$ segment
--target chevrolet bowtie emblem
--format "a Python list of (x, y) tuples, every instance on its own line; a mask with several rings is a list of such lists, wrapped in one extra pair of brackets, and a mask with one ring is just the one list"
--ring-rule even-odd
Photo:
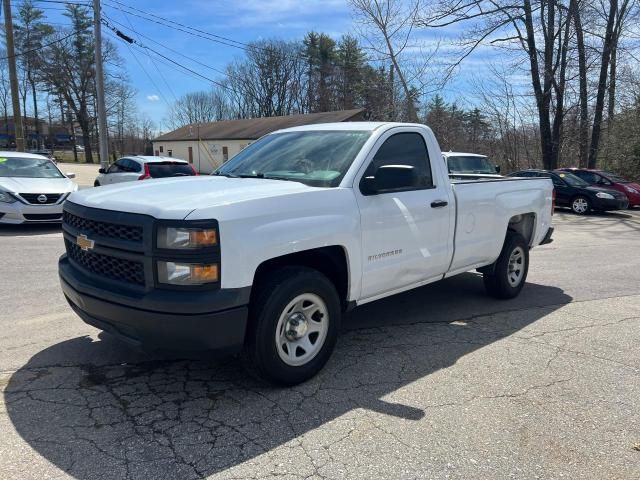
[(95, 241), (88, 239), (86, 235), (81, 234), (76, 237), (76, 242), (79, 247), (84, 251), (87, 251), (94, 248)]

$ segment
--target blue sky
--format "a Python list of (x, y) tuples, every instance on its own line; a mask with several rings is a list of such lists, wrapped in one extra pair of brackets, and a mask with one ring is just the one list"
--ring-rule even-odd
[[(118, 2), (171, 21), (246, 43), (263, 38), (298, 40), (311, 30), (327, 33), (337, 38), (346, 33), (355, 33), (355, 25), (347, 0), (103, 0), (103, 13), (105, 18), (127, 34), (209, 78), (220, 79), (222, 75), (211, 69), (223, 70), (230, 61), (243, 55), (242, 50), (210, 41), (125, 13)], [(209, 88), (210, 83), (203, 79), (186, 74), (166, 61), (161, 62), (135, 47), (131, 47), (114, 36), (106, 27), (103, 34), (117, 45), (131, 81), (137, 92), (136, 100), (140, 114), (147, 115), (160, 126), (167, 115), (168, 106), (184, 93)], [(476, 71), (485, 67), (490, 54), (485, 51), (477, 54), (467, 60), (461, 73), (443, 92), (448, 99), (455, 100), (465, 96), (469, 87), (463, 77), (474, 76)], [(60, 22), (60, 4), (40, 3), (52, 22)], [(435, 44), (438, 40), (435, 33), (417, 35), (416, 42), (426, 46)], [(207, 66), (190, 63), (159, 44), (196, 59)], [(458, 31), (440, 32), (436, 35), (454, 38)], [(443, 60), (448, 48), (442, 48), (438, 61)], [(416, 45), (415, 52), (423, 48)]]
[[(179, 23), (246, 43), (263, 38), (300, 39), (311, 29), (338, 35), (349, 31), (352, 16), (344, 0), (244, 0), (240, 1), (224, 0), (153, 0), (143, 0), (130, 3), (131, 6)], [(125, 43), (119, 42), (119, 50), (126, 63), (129, 75), (138, 92), (137, 98), (139, 110), (155, 119), (165, 118), (168, 106), (179, 96), (189, 91), (210, 88), (206, 80), (186, 74), (168, 64), (162, 64), (150, 58), (139, 50), (127, 47)], [(242, 50), (193, 36), (186, 33), (141, 19), (109, 6), (116, 4), (106, 1), (103, 8), (105, 16), (128, 27), (122, 30), (135, 37), (131, 27), (137, 32), (220, 71), (232, 60), (243, 55)], [(184, 64), (189, 62), (147, 39), (142, 37), (141, 42)], [(221, 74), (192, 62), (189, 66), (206, 77), (220, 80)], [(153, 83), (147, 76), (153, 77)]]

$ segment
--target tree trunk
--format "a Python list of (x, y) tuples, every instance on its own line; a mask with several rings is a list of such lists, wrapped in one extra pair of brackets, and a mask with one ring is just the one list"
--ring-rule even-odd
[(550, 169), (558, 168), (561, 143), (562, 132), (565, 115), (564, 108), (564, 98), (566, 83), (567, 55), (569, 43), (571, 18), (571, 10), (576, 9), (576, 0), (571, 0), (569, 6), (569, 11), (566, 18), (564, 28), (564, 37), (558, 34), (559, 52), (559, 65), (560, 69), (556, 83), (556, 103), (552, 131), (552, 152), (550, 165)]
[(578, 58), (579, 92), (579, 166), (584, 168), (588, 165), (589, 145), (589, 131), (587, 77), (587, 69), (586, 52), (584, 40), (584, 34), (581, 19), (580, 5), (576, 5), (572, 12), (574, 26), (576, 33), (576, 39)]
[(607, 87), (607, 79), (613, 41), (613, 32), (616, 16), (618, 9), (618, 0), (610, 0), (610, 5), (605, 36), (603, 44), (601, 59), (599, 80), (594, 113), (591, 142), (588, 161), (588, 168), (596, 168), (598, 152), (600, 145), (600, 139), (604, 106), (604, 100)]
[(40, 137), (39, 118), (37, 100), (37, 96), (35, 82), (30, 78), (29, 82), (31, 86), (33, 101), (35, 128), (36, 139), (37, 145), (36, 149), (40, 149), (41, 144)]
[[(525, 22), (527, 34), (526, 39), (528, 56), (529, 56), (533, 89), (534, 91), (539, 118), (540, 136), (540, 141), (543, 165), (545, 169), (551, 169), (552, 165), (552, 140), (551, 125), (549, 116), (550, 110), (550, 94), (551, 82), (546, 80), (551, 72), (545, 72), (545, 88), (544, 92), (540, 79), (540, 74), (536, 44), (535, 40), (536, 36), (534, 29), (533, 22), (532, 8), (530, 0), (524, 0), (523, 5), (525, 13)], [(545, 63), (548, 61), (545, 57)]]

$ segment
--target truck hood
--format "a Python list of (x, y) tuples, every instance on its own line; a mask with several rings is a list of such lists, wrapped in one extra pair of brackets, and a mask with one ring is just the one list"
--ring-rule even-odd
[(18, 193), (65, 193), (73, 191), (77, 188), (74, 182), (65, 177), (61, 178), (38, 178), (16, 177), (0, 177), (0, 190)]
[(182, 177), (130, 182), (88, 189), (73, 193), (68, 200), (74, 203), (94, 208), (144, 214), (163, 219), (183, 219), (196, 209), (206, 207), (226, 206), (254, 200), (294, 194), (306, 191), (323, 190), (318, 188), (310, 187), (298, 182), (266, 179), (242, 178), (231, 178), (215, 176), (200, 176), (198, 177)]

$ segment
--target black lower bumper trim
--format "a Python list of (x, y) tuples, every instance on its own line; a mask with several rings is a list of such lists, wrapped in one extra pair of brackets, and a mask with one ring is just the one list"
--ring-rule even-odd
[(243, 346), (248, 314), (248, 306), (241, 306), (217, 312), (185, 315), (142, 310), (114, 303), (79, 292), (61, 278), (61, 286), (66, 298), (73, 309), (85, 322), (108, 333), (115, 335), (131, 345), (150, 350), (169, 350), (189, 352), (222, 351), (232, 353), (239, 351)]
[(551, 238), (554, 231), (554, 227), (549, 227), (545, 236), (541, 242), (540, 241), (540, 245), (544, 245), (549, 244), (553, 242), (553, 239)]

